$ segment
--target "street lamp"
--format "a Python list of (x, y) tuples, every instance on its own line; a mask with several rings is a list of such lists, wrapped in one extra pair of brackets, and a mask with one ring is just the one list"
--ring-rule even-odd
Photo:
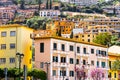
[(49, 79), (48, 76), (49, 73), (48, 68), (50, 64), (50, 62), (46, 62), (43, 64), (46, 64), (47, 68), (46, 66), (47, 70), (47, 80)]
[(61, 67), (62, 71), (63, 80), (64, 80), (64, 71), (65, 67)]
[(19, 80), (20, 80), (20, 74), (21, 64), (21, 60), (24, 56), (24, 54), (18, 52), (17, 54), (16, 52), (16, 56), (18, 56), (19, 64)]

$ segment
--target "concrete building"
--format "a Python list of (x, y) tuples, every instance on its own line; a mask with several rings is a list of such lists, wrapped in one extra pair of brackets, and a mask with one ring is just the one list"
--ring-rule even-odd
[(61, 14), (59, 10), (40, 10), (39, 14), (40, 16), (41, 17), (45, 17), (50, 18), (57, 17)]
[(24, 57), (22, 59), (22, 64), (21, 62), (22, 66), (20, 67), (23, 67), (23, 65), (27, 65), (28, 68), (32, 68), (32, 52), (31, 48), (32, 44), (32, 39), (30, 39), (30, 34), (34, 33), (33, 32), (33, 30), (25, 26), (20, 25), (16, 24), (12, 25), (6, 25), (0, 26), (0, 68), (6, 68), (4, 67), (11, 68), (17, 67), (18, 68), (19, 59), (18, 58), (20, 57), (16, 56), (16, 54), (17, 52), (25, 54), (24, 55)]
[[(75, 67), (80, 67), (84, 65), (85, 67), (85, 72), (88, 76), (90, 79), (90, 71), (95, 68), (98, 68), (103, 70), (105, 74), (105, 78), (107, 78), (108, 68), (108, 59), (109, 59), (107, 55), (107, 48), (104, 46), (96, 44), (92, 44), (81, 42), (74, 40), (66, 38), (56, 37), (40, 37), (34, 36), (38, 34), (34, 34), (30, 37), (32, 38), (36, 41), (34, 42), (35, 48), (35, 68), (41, 69), (47, 72), (48, 74), (48, 79), (51, 80), (61, 80), (66, 79), (73, 80), (77, 80), (75, 69)], [(45, 64), (47, 63), (48, 65)], [(62, 73), (63, 71), (63, 75)]]

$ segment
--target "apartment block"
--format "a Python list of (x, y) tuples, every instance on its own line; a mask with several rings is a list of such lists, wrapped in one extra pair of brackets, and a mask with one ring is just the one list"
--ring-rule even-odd
[(24, 55), (21, 60), (22, 64), (21, 62), (21, 67), (23, 67), (23, 65), (27, 65), (28, 68), (32, 68), (32, 52), (31, 48), (32, 44), (32, 39), (30, 38), (30, 34), (34, 33), (33, 32), (33, 30), (25, 26), (16, 24), (12, 24), (14, 25), (4, 25), (0, 26), (0, 68), (6, 68), (4, 67), (10, 68), (14, 68), (14, 67), (18, 68), (19, 64), (19, 57), (15, 54), (19, 52), (19, 53), (24, 54)]
[(47, 72), (49, 76), (48, 80), (61, 80), (65, 79), (72, 80), (77, 80), (76, 74), (78, 74), (75, 71), (75, 67), (79, 67), (80, 68), (81, 66), (85, 66), (85, 74), (87, 74), (90, 79), (90, 72), (95, 68), (102, 69), (104, 71), (105, 75), (104, 79), (105, 78), (107, 78), (108, 74), (108, 60), (107, 47), (101, 45), (89, 43), (81, 42), (79, 41), (66, 38), (58, 37), (40, 37), (34, 36), (37, 34), (33, 33), (31, 37), (32, 38), (36, 41), (34, 41), (35, 49), (35, 68), (41, 69)]

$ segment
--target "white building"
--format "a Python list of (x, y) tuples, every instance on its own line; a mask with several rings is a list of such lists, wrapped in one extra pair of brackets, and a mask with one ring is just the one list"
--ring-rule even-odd
[(80, 5), (86, 5), (87, 6), (93, 4), (97, 4), (99, 0), (59, 0), (62, 2), (66, 2), (75, 4)]
[(39, 13), (40, 17), (46, 17), (50, 18), (57, 17), (60, 15), (60, 11), (58, 10), (41, 10)]

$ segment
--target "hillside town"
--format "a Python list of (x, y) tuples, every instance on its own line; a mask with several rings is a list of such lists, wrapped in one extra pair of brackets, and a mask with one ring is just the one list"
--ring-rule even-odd
[(120, 1), (118, 0), (60, 0), (0, 0), (0, 80), (120, 80)]

